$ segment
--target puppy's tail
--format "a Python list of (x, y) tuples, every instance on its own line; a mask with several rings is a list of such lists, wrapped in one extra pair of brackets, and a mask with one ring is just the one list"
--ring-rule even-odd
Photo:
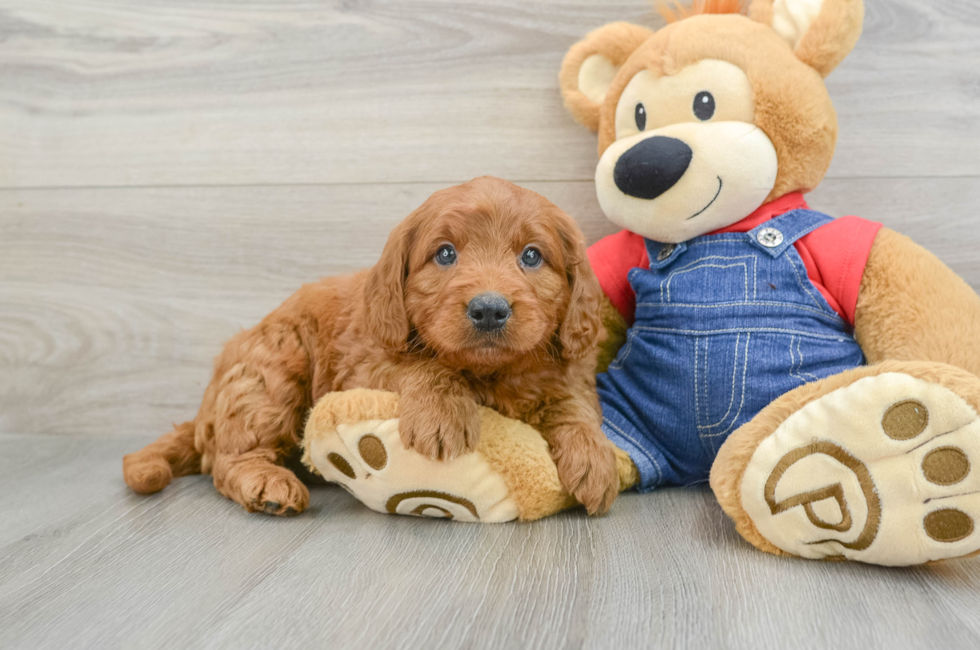
[(127, 455), (123, 459), (123, 475), (126, 482), (133, 490), (141, 494), (151, 494), (162, 490), (174, 477), (201, 473), (201, 456), (194, 446), (194, 421), (175, 426), (174, 430), (137, 452)]

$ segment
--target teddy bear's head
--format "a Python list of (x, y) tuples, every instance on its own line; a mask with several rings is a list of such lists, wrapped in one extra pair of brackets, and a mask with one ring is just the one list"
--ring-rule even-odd
[(678, 243), (737, 222), (766, 202), (794, 191), (810, 191), (821, 181), (830, 164), (837, 136), (836, 115), (823, 80), (852, 49), (860, 34), (864, 12), (862, 0), (752, 0), (743, 16), (741, 0), (700, 0), (687, 17), (668, 16), (669, 24), (656, 32), (628, 23), (612, 23), (593, 32), (567, 52), (559, 77), (567, 108), (581, 124), (598, 132), (600, 157), (595, 177), (598, 200), (607, 217), (617, 225), (659, 242)]

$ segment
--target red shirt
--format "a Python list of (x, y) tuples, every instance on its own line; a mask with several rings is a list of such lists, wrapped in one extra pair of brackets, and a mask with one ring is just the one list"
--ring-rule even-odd
[[(858, 295), (868, 257), (881, 224), (852, 216), (844, 216), (823, 226), (796, 241), (794, 245), (806, 267), (809, 279), (833, 308), (844, 320), (853, 325)], [(627, 279), (628, 272), (633, 268), (650, 268), (643, 236), (624, 230), (594, 243), (588, 250), (590, 262), (603, 290), (620, 313), (632, 325), (635, 309), (635, 295)], [(764, 205), (739, 222), (708, 234), (750, 231), (769, 219), (795, 209), (808, 208), (802, 193), (791, 193)]]

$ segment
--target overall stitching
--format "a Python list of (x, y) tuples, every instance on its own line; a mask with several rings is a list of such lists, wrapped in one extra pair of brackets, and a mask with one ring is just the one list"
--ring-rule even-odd
[(800, 310), (819, 317), (843, 324), (844, 322), (836, 312), (831, 315), (824, 311), (791, 303), (774, 302), (732, 302), (704, 305), (689, 303), (680, 303), (672, 302), (668, 303), (650, 302), (646, 302), (636, 303), (636, 307), (660, 308), (667, 304), (673, 307), (690, 307), (700, 309), (719, 309), (728, 307), (743, 306), (752, 306), (775, 307), (790, 309)]
[(647, 450), (644, 447), (640, 442), (635, 439), (604, 417), (603, 420), (603, 424), (614, 430), (619, 435), (625, 439), (633, 443), (648, 460), (650, 460), (657, 470), (658, 474), (658, 480), (662, 477), (663, 472), (655, 457)]
[[(741, 388), (741, 399), (738, 410), (732, 419), (732, 423), (723, 431), (719, 433), (709, 434), (699, 434), (703, 438), (711, 438), (729, 434), (733, 429), (733, 423), (737, 421), (744, 407), (745, 401), (745, 394), (746, 378), (748, 366), (748, 355), (751, 339), (751, 332), (746, 337), (743, 353)], [(699, 429), (708, 429), (715, 428), (724, 424), (731, 411), (731, 407), (723, 418), (717, 423), (713, 425), (698, 426)], [(735, 382), (737, 375), (737, 361), (733, 370), (732, 383), (731, 404), (734, 404)], [(736, 348), (736, 358), (737, 356), (737, 346)]]
[(638, 331), (632, 328), (627, 337), (626, 343), (617, 355), (617, 357), (610, 364), (608, 368), (611, 369), (621, 369), (628, 358), (631, 350), (633, 340)]
[[(607, 436), (621, 440), (640, 468), (640, 489), (648, 490), (663, 484), (687, 485), (705, 480), (717, 450), (728, 435), (750, 419), (776, 397), (800, 385), (865, 363), (863, 355), (846, 324), (806, 277), (804, 264), (793, 244), (803, 236), (830, 221), (829, 217), (805, 209), (775, 217), (749, 233), (706, 235), (678, 245), (666, 259), (653, 263), (663, 246), (646, 241), (650, 269), (633, 268), (627, 277), (636, 295), (636, 320), (618, 357), (597, 380)], [(768, 226), (778, 229), (785, 237), (780, 246), (770, 250), (755, 239), (756, 232)], [(726, 395), (724, 383), (731, 382)]]
[(806, 275), (805, 267), (803, 270), (803, 275), (801, 275), (800, 271), (797, 267), (794, 260), (789, 258), (790, 266), (793, 270), (796, 276), (797, 281), (800, 287), (813, 301), (819, 308), (824, 306), (814, 295), (806, 285), (813, 286), (808, 277), (804, 278)]
[(752, 332), (763, 332), (789, 334), (794, 334), (806, 338), (830, 340), (841, 342), (850, 336), (844, 333), (839, 334), (825, 335), (799, 330), (765, 327), (757, 327), (735, 328), (719, 330), (696, 330), (673, 328), (664, 328), (634, 325), (633, 327), (641, 331), (683, 334), (688, 335), (719, 335)]
[(743, 301), (747, 301), (749, 292), (748, 273), (747, 263), (725, 265), (709, 264), (703, 263), (708, 260), (724, 260), (728, 261), (745, 260), (752, 262), (753, 268), (753, 288), (757, 283), (757, 272), (756, 259), (748, 256), (708, 256), (678, 269), (671, 273), (661, 284), (661, 300), (663, 303), (663, 289), (666, 285), (667, 295), (667, 303), (671, 301), (670, 283), (677, 276), (682, 275), (697, 270), (705, 268), (734, 268), (739, 266), (743, 267), (745, 291)]
[[(739, 344), (741, 340), (741, 334), (736, 335), (735, 345), (732, 356), (732, 368), (731, 389), (729, 400), (728, 408), (725, 414), (719, 422), (712, 424), (698, 424), (698, 429), (705, 429), (714, 428), (723, 423), (730, 414), (734, 403), (736, 388), (736, 380), (738, 368), (738, 360)], [(710, 361), (709, 349), (710, 339), (705, 338), (705, 371), (704, 392), (706, 402), (708, 397), (707, 384), (707, 378), (711, 376), (710, 367), (709, 365)], [(699, 420), (706, 420), (711, 415), (707, 412), (704, 412), (704, 418), (699, 418)]]

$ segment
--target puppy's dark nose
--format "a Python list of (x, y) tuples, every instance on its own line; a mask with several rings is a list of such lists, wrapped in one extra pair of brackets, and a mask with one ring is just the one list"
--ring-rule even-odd
[(663, 136), (654, 136), (641, 141), (625, 152), (616, 163), (614, 170), (614, 183), (624, 194), (643, 199), (655, 199), (673, 187), (683, 176), (690, 164), (693, 153), (690, 147), (680, 140)]
[(476, 329), (485, 332), (490, 332), (502, 329), (512, 313), (511, 307), (507, 300), (499, 293), (488, 292), (477, 295), (468, 303), (467, 314)]

